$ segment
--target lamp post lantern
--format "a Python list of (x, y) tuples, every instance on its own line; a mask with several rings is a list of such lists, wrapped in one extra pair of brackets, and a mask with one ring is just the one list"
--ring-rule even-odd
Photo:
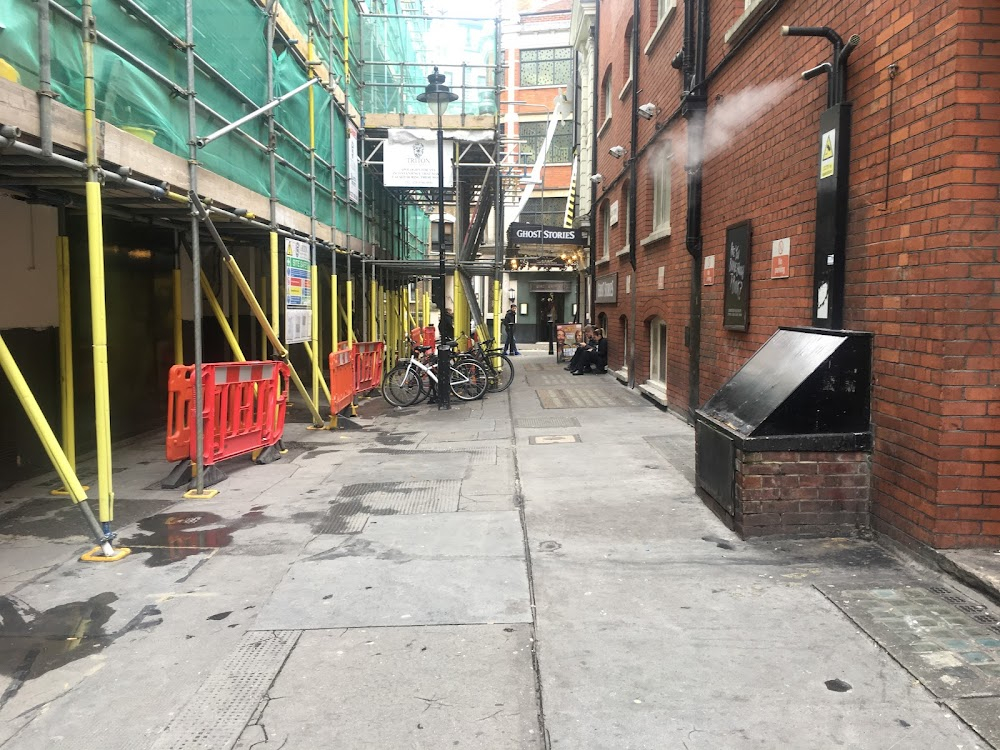
[[(459, 99), (444, 82), (446, 77), (440, 73), (436, 65), (432, 74), (428, 75), (428, 83), (423, 93), (417, 96), (418, 101), (426, 103), (432, 113), (437, 115), (438, 186), (439, 190), (438, 214), (439, 266), (440, 294), (438, 303), (442, 320), (446, 314), (446, 279), (444, 201), (444, 163), (443, 150), (444, 146), (442, 118), (450, 103)], [(443, 334), (438, 337), (438, 409), (450, 409), (450, 343)]]

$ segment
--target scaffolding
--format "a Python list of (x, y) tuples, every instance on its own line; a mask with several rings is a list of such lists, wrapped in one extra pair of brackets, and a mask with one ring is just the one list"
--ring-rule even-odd
[[(222, 287), (243, 299), (255, 322), (262, 352), (289, 362), (290, 345), (282, 340), (281, 241), (307, 244), (314, 302), (303, 347), (309, 372), (304, 379), (292, 367), (292, 378), (318, 429), (322, 426), (323, 355), (360, 336), (388, 340), (430, 313), (426, 282), (418, 283), (415, 317), (404, 286), (424, 273), (431, 223), (418, 197), (387, 189), (364, 148), (393, 117), (400, 126), (426, 126), (425, 115), (414, 112), (415, 87), (422, 87), (427, 40), (441, 36), (441, 20), (398, 11), (420, 7), (382, 2), (383, 15), (367, 14), (356, 0), (216, 0), (196, 11), (193, 0), (167, 4), (149, 0), (8, 0), (0, 34), (0, 154), (0, 181), (7, 194), (86, 216), (91, 297), (99, 514), (95, 519), (75, 471), (71, 347), (61, 346), (63, 440), (57, 440), (1, 338), (0, 360), (71, 499), (80, 506), (98, 542), (94, 559), (118, 559), (124, 552), (113, 548), (114, 501), (105, 310), (103, 217), (173, 230), (174, 361), (203, 365), (202, 304), (206, 300), (236, 361), (244, 361), (237, 315), (222, 309)], [(477, 21), (493, 28), (494, 48), (480, 66), (460, 62), (453, 70), (463, 105), (447, 126), (497, 130), (499, 20)], [(500, 186), (484, 191), (497, 155), (486, 146), (468, 160), (469, 188), (459, 192), (467, 212)], [(194, 351), (184, 352), (181, 278), (182, 254), (191, 256)], [(67, 238), (61, 226), (58, 240), (60, 337), (70, 328)], [(203, 427), (196, 419), (198, 447), (189, 496), (208, 497), (211, 480), (202, 461)], [(233, 242), (257, 247), (255, 284), (247, 278), (231, 250)], [(329, 282), (329, 337), (323, 340), (319, 289)], [(494, 294), (498, 298), (502, 251), (498, 240), (494, 259), (479, 264), (495, 277)], [(229, 282), (209, 279), (202, 264), (209, 257), (227, 269)], [(470, 47), (479, 25), (458, 19)], [(201, 378), (195, 378), (195, 414), (202, 413)], [(459, 263), (476, 264), (476, 248), (469, 244)]]

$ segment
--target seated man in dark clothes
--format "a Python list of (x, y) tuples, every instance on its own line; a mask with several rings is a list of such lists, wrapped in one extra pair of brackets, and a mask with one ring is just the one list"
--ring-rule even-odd
[(584, 327), (583, 332), (582, 341), (578, 343), (577, 347), (569, 363), (564, 369), (571, 372), (579, 368), (582, 362), (584, 354), (586, 350), (594, 347), (595, 343), (593, 335), (594, 326), (588, 324)]
[(602, 328), (598, 328), (594, 330), (594, 348), (585, 350), (580, 364), (578, 368), (571, 373), (574, 375), (580, 375), (592, 372), (592, 368), (596, 367), (598, 372), (603, 372), (606, 370), (608, 358), (608, 343), (604, 336), (604, 332)]

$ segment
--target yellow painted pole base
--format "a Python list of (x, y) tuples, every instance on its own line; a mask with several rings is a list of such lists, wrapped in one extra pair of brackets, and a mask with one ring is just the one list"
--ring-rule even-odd
[(358, 409), (357, 404), (352, 403), (351, 406), (351, 416), (354, 417), (358, 416)]
[(186, 499), (211, 499), (218, 495), (221, 491), (213, 489), (204, 489), (201, 493), (195, 488), (184, 493), (182, 497)]
[[(49, 494), (52, 496), (70, 496), (72, 493), (65, 488), (51, 490)], [(85, 491), (89, 490), (90, 486), (85, 485), (81, 485), (81, 488)]]
[(118, 548), (112, 556), (106, 556), (101, 552), (101, 547), (97, 546), (88, 552), (82, 555), (79, 560), (85, 562), (112, 562), (120, 560), (132, 553), (130, 548)]

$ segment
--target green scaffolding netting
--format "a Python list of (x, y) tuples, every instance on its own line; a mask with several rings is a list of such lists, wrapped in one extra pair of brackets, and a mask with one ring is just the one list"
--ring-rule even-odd
[[(96, 116), (185, 159), (189, 149), (186, 54), (180, 42), (186, 38), (185, 3), (160, 0), (92, 0), (100, 38), (95, 50)], [(275, 97), (292, 90), (307, 80), (306, 65), (280, 35), (274, 49), (267, 50), (267, 15), (255, 0), (193, 0), (196, 65), (197, 136), (204, 137), (265, 104), (268, 56), (273, 60)], [(315, 169), (315, 217), (354, 237), (361, 235), (364, 223), (358, 205), (348, 200), (347, 121), (342, 109), (321, 86), (314, 85)], [(355, 0), (348, 3), (346, 23), (343, 1), (280, 0), (280, 6), (304, 34), (312, 33), (317, 56), (327, 65), (353, 105), (360, 106), (360, 43), (362, 16)], [(309, 95), (306, 90), (276, 106), (276, 193), (280, 203), (307, 215), (311, 213)], [(270, 191), (267, 118), (261, 115), (198, 151), (203, 167), (266, 196)], [(81, 38), (81, 0), (57, 0), (50, 8), (52, 86), (60, 102), (77, 110), (83, 110), (84, 73)], [(26, 88), (39, 87), (39, 4), (33, 0), (0, 0), (0, 74), (14, 75)], [(416, 211), (403, 234), (403, 242), (414, 242), (414, 248), (398, 248), (402, 256), (424, 246), (421, 212)], [(294, 47), (304, 55), (305, 37)], [(349, 35), (345, 67), (344, 33)]]

